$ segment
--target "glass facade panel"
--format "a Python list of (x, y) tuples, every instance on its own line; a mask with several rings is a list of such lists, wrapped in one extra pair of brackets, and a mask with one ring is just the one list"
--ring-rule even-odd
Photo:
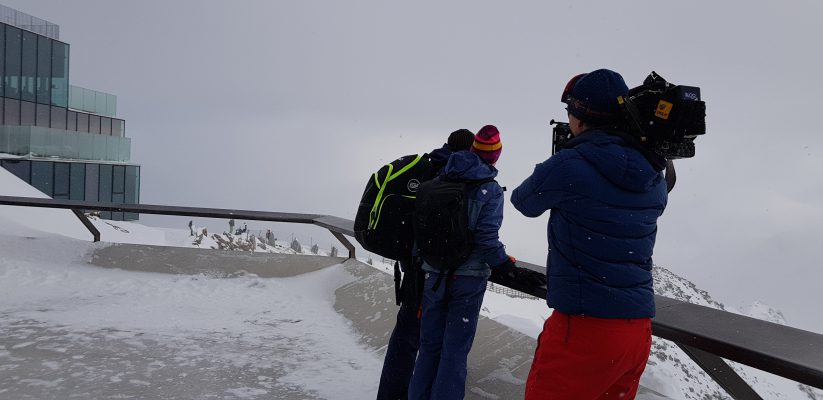
[[(100, 166), (99, 195), (99, 201), (104, 202), (112, 202), (112, 165), (102, 164)], [(111, 212), (102, 212), (101, 215), (104, 218), (109, 219), (113, 218)]]
[(30, 182), (31, 176), (31, 162), (26, 160), (13, 160), (4, 159), (2, 162), (2, 167), (9, 171), (16, 176), (27, 183)]
[(9, 125), (20, 125), (20, 101), (15, 99), (10, 99), (6, 98), (8, 99), (4, 99), (4, 124)]
[(107, 115), (112, 116), (116, 116), (117, 97), (113, 95), (109, 94), (106, 94), (107, 98), (106, 116)]
[(35, 125), (35, 103), (26, 101), (20, 101), (20, 126), (26, 126)]
[(85, 190), (85, 174), (86, 168), (84, 163), (70, 163), (70, 191), (69, 198), (72, 200), (84, 200)]
[(15, 27), (9, 26), (5, 26), (5, 59), (4, 92), (5, 96), (16, 99), (20, 99), (21, 71), (21, 59), (22, 31)]
[(112, 133), (112, 122), (111, 118), (106, 117), (102, 117), (100, 118), (101, 124), (101, 128), (100, 130), (101, 134), (110, 136)]
[(36, 99), (36, 90), (37, 62), (37, 35), (31, 32), (22, 31), (22, 52), (21, 85), (21, 100), (34, 102)]
[(50, 127), (50, 110), (51, 106), (47, 105), (40, 104), (36, 104), (36, 112), (35, 125), (45, 127)]
[(87, 133), (89, 132), (89, 115), (84, 113), (76, 113), (77, 117), (77, 130), (78, 132)]
[(77, 126), (77, 120), (78, 116), (77, 112), (71, 111), (67, 111), (67, 122), (66, 129), (70, 131), (77, 131), (78, 127)]
[(63, 42), (53, 41), (52, 48), (51, 104), (62, 107), (68, 107), (68, 85), (69, 63), (69, 46)]
[(122, 120), (116, 119), (112, 119), (112, 136), (123, 137), (124, 135), (123, 129), (124, 121)]
[[(121, 165), (114, 165), (112, 169), (113, 176), (112, 189), (112, 201), (116, 203), (125, 203), (125, 166)], [(123, 212), (112, 212), (112, 219), (117, 220), (123, 220), (124, 218)]]
[[(67, 130), (67, 109), (61, 107), (51, 106), (51, 127), (53, 128)], [(76, 115), (75, 117), (75, 125), (76, 123)]]
[(37, 61), (37, 70), (36, 93), (36, 102), (40, 104), (50, 104), (51, 94), (51, 61), (52, 51), (51, 46), (52, 40), (42, 36), (38, 36)]
[(103, 93), (94, 93), (96, 94), (95, 98), (94, 109), (96, 110), (100, 110), (100, 114), (104, 114), (106, 109), (107, 111), (107, 94)]
[(89, 115), (89, 133), (98, 134), (100, 133), (101, 123), (101, 117), (96, 115)]
[[(125, 182), (124, 203), (129, 204), (135, 204), (139, 203), (138, 195), (139, 193), (139, 167), (135, 166), (125, 166)], [(136, 213), (124, 213), (124, 220), (137, 220), (139, 215)]]
[(53, 163), (45, 161), (32, 161), (31, 176), (31, 185), (39, 190), (49, 196), (53, 196)]
[(0, 62), (0, 100), (4, 96), (5, 78), (5, 58), (6, 60), (5, 51), (5, 25), (0, 24), (0, 54), (3, 58)]
[(85, 181), (85, 201), (98, 201), (99, 177), (99, 164), (85, 164), (86, 168)]
[(70, 163), (55, 162), (53, 166), (54, 170), (54, 183), (53, 198), (58, 199), (69, 199), (70, 175)]
[[(4, 107), (4, 99), (0, 94), (0, 124), (2, 124), (4, 120), (4, 118), (3, 116), (5, 108)], [(2, 78), (0, 78), (0, 83), (2, 80)], [(1, 32), (3, 30), (1, 29), (0, 29)], [(1, 62), (0, 62), (1, 65), (3, 63)]]
[(82, 88), (81, 93), (82, 94), (81, 99), (82, 100), (81, 107), (78, 109), (91, 112), (95, 111), (94, 107), (95, 105), (95, 92), (88, 89)]

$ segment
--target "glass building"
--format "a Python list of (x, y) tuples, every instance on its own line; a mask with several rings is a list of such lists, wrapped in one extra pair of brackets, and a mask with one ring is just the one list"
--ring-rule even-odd
[[(70, 45), (59, 40), (59, 26), (10, 8), (0, 5), (0, 165), (52, 198), (134, 204), (139, 203), (140, 167), (130, 162), (131, 139), (126, 137), (125, 120), (117, 118), (117, 99), (114, 95), (69, 84), (69, 65)], [(137, 214), (103, 213), (103, 217), (116, 220), (137, 220)]]

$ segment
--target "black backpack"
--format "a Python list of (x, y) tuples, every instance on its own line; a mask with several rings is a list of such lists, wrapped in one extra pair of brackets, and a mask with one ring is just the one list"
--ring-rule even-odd
[(366, 250), (393, 260), (404, 260), (410, 258), (414, 241), (413, 218), (415, 199), (420, 183), (432, 178), (434, 173), (431, 159), (428, 154), (405, 156), (387, 164), (369, 178), (354, 221), (355, 238)]
[(473, 235), (469, 228), (468, 205), (469, 201), (468, 196), (470, 190), (481, 184), (494, 181), (494, 179), (455, 182), (437, 178), (421, 184), (415, 203), (414, 228), (414, 234), (420, 256), (430, 265), (445, 272), (452, 274), (456, 268), (468, 259), (474, 247)]

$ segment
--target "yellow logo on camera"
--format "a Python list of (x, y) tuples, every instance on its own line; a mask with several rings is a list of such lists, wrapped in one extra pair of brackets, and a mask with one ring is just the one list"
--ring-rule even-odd
[(672, 103), (662, 100), (660, 100), (658, 104), (655, 112), (655, 116), (662, 119), (668, 119), (670, 113), (672, 109), (673, 105)]

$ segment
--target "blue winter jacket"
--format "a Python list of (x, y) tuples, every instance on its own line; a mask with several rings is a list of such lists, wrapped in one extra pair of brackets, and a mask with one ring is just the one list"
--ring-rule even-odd
[[(473, 232), (474, 241), (475, 245), (468, 260), (455, 270), (455, 275), (490, 277), (490, 266), (496, 266), (503, 263), (507, 258), (504, 246), (499, 240), (498, 233), (502, 225), (504, 200), (502, 187), (496, 182), (486, 182), (470, 190), (468, 194), (469, 229)], [(460, 151), (452, 154), (438, 179), (445, 179), (453, 181), (477, 181), (496, 177), (498, 172), (495, 167), (487, 164), (475, 154), (467, 151)], [(440, 272), (437, 268), (424, 263), (422, 268), (426, 271), (433, 272)]]
[(655, 313), (652, 273), (652, 255), (657, 229), (656, 219), (663, 213), (667, 200), (666, 184), (662, 172), (654, 169), (639, 151), (627, 145), (622, 138), (600, 131), (588, 131), (571, 140), (565, 148), (535, 167), (534, 173), (512, 192), (511, 200), (516, 209), (528, 217), (537, 217), (547, 210), (552, 209), (548, 225), (549, 251), (547, 269), (548, 286), (547, 302), (550, 307), (571, 315), (589, 315), (602, 318), (636, 318), (653, 317)]

